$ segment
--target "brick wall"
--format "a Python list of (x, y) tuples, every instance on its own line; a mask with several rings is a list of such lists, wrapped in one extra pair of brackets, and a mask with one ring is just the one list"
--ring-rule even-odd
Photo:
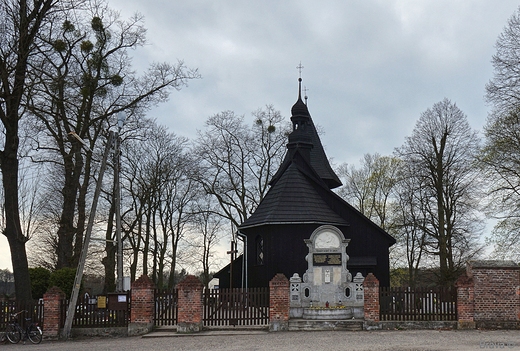
[(477, 327), (492, 328), (500, 327), (511, 328), (518, 328), (520, 297), (518, 291), (520, 284), (520, 268), (516, 263), (508, 261), (473, 261), (468, 263), (468, 277), (473, 280), (474, 298), (474, 317)]
[(366, 322), (379, 322), (380, 311), (379, 292), (379, 282), (377, 278), (370, 272), (364, 280), (364, 317)]
[(44, 307), (44, 318), (43, 329), (45, 333), (45, 338), (55, 339), (59, 338), (60, 327), (61, 309), (61, 301), (65, 298), (65, 294), (57, 287), (52, 287), (43, 295)]
[(178, 293), (178, 312), (177, 333), (190, 333), (202, 331), (203, 313), (203, 285), (198, 278), (192, 275), (189, 275), (177, 285)]
[(289, 281), (283, 273), (279, 273), (269, 282), (270, 292), (270, 302), (269, 311), (270, 322), (269, 331), (281, 331), (288, 330), (288, 326), (290, 307), (290, 300)]

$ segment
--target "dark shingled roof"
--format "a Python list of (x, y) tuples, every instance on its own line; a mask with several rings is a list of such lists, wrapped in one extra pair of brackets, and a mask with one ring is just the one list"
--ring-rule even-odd
[(292, 161), (286, 168), (282, 166), (280, 178), (271, 188), (255, 211), (240, 227), (241, 229), (260, 225), (290, 223), (325, 223), (335, 225), (348, 225), (347, 221), (341, 217), (329, 207), (324, 199), (320, 194), (319, 189), (326, 186), (319, 184), (314, 180), (299, 166)]
[[(310, 151), (310, 164), (319, 176), (327, 185), (331, 189), (341, 186), (342, 184), (338, 177), (332, 169), (329, 163), (318, 134), (307, 107), (301, 99), (300, 95), (297, 101), (293, 106), (291, 110), (292, 115), (291, 119), (293, 124), (305, 124), (304, 128), (301, 127), (294, 130), (289, 137), (289, 145), (293, 142), (303, 141), (312, 143), (312, 148)], [(281, 167), (273, 177), (271, 181), (272, 184), (276, 182), (281, 175), (281, 170), (285, 168), (286, 165), (291, 162), (292, 157), (291, 152), (287, 152)]]

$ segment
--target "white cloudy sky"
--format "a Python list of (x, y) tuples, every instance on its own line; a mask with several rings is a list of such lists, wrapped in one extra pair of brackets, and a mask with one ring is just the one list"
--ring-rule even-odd
[[(320, 125), (325, 133), (321, 138), (327, 153), (336, 163), (357, 164), (364, 153), (391, 154), (411, 132), (421, 112), (447, 97), (466, 113), (473, 128), (480, 130), (485, 122), (489, 108), (483, 99), (485, 85), (492, 76), (491, 56), (495, 53), (494, 43), (510, 17), (520, 5), (519, 1), (505, 0), (279, 0), (250, 1), (242, 0), (109, 0), (111, 7), (120, 11), (125, 19), (136, 12), (143, 14), (148, 32), (149, 45), (134, 52), (136, 70), (142, 71), (147, 63), (183, 60), (187, 66), (199, 69), (203, 79), (190, 82), (189, 87), (172, 94), (169, 102), (151, 111), (150, 115), (179, 135), (194, 137), (208, 116), (227, 110), (246, 115), (267, 104), (272, 104), (289, 119), (291, 107), (297, 98), (297, 66), (301, 60), (303, 84), (308, 90), (308, 106), (315, 123)], [(0, 268), (11, 268), (5, 237), (0, 238)]]

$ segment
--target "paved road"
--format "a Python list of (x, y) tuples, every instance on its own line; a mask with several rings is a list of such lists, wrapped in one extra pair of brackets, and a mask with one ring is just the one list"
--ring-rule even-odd
[(51, 350), (67, 351), (72, 350), (104, 351), (119, 350), (129, 351), (140, 350), (151, 351), (166, 350), (243, 351), (265, 350), (286, 351), (351, 351), (368, 350), (372, 351), (383, 350), (395, 351), (474, 350), (496, 349), (513, 350), (520, 350), (520, 331), (509, 330), (505, 331), (443, 331), (422, 330), (418, 331), (375, 331), (353, 332), (283, 332), (276, 333), (256, 332), (241, 333), (217, 332), (209, 332), (190, 336), (146, 338), (136, 337), (82, 339), (67, 342), (59, 341), (44, 341), (39, 345), (12, 345), (8, 344), (0, 345), (0, 350), (40, 350), (44, 351)]

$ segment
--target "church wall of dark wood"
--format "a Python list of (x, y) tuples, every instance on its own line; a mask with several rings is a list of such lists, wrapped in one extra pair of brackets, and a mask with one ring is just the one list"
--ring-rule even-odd
[[(270, 225), (253, 228), (244, 231), (248, 237), (248, 285), (251, 287), (268, 286), (268, 282), (278, 273), (283, 273), (289, 278), (296, 272), (302, 277), (308, 266), (305, 258), (308, 253), (308, 248), (303, 239), (309, 239), (313, 231), (322, 224), (294, 224), (292, 225)], [(338, 227), (350, 241), (347, 251), (352, 260), (359, 264), (348, 268), (354, 276), (359, 271), (365, 276), (369, 273), (374, 273), (384, 287), (389, 285), (389, 271), (388, 248), (389, 243), (384, 237), (382, 241), (380, 232), (371, 225), (365, 225), (360, 217), (359, 221), (352, 219), (350, 227)], [(254, 240), (260, 236), (263, 240), (263, 250), (264, 258), (262, 264), (258, 264), (256, 257), (257, 253), (257, 247)], [(376, 265), (371, 264), (374, 260)]]

